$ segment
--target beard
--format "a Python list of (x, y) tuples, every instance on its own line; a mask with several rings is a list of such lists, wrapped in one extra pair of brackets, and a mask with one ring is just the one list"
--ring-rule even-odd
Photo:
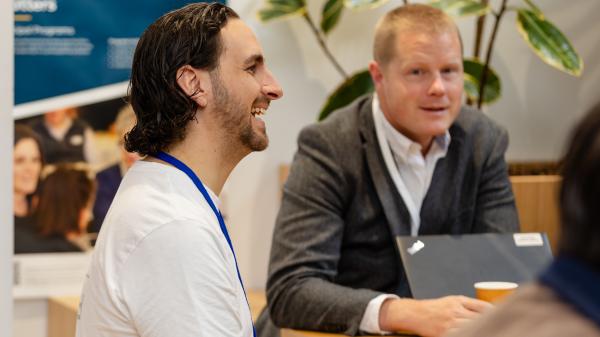
[(214, 91), (215, 101), (215, 110), (217, 118), (226, 138), (226, 143), (234, 147), (241, 145), (252, 152), (265, 150), (268, 145), (268, 137), (266, 131), (255, 130), (252, 125), (252, 119), (254, 118), (250, 113), (251, 107), (246, 107), (228, 91), (221, 80), (220, 75), (217, 70), (209, 73)]

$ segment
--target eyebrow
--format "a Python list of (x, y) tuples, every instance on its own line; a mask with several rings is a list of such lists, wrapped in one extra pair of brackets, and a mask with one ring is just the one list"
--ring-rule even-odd
[(254, 63), (264, 63), (264, 58), (262, 54), (258, 54), (258, 53), (250, 56), (244, 60), (243, 64), (246, 66), (250, 65)]

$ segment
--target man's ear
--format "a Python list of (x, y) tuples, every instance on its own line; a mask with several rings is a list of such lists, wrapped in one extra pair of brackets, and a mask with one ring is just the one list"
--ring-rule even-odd
[(189, 65), (184, 65), (177, 70), (177, 84), (187, 96), (193, 100), (202, 108), (206, 107), (207, 103), (207, 84), (210, 83), (209, 77), (207, 72), (199, 69), (196, 69)]
[(376, 87), (379, 86), (383, 79), (383, 73), (381, 69), (379, 64), (375, 61), (374, 60), (369, 63), (368, 69), (370, 73), (372, 80)]

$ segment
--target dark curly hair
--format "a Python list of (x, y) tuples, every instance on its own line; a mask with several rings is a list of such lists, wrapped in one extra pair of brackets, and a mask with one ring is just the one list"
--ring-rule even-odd
[(197, 104), (178, 87), (176, 75), (179, 68), (185, 65), (189, 65), (195, 68), (211, 71), (217, 68), (219, 58), (223, 50), (220, 32), (230, 18), (240, 18), (237, 14), (227, 6), (217, 3), (195, 3), (165, 14), (147, 28), (140, 38), (134, 54), (129, 89), (129, 99), (137, 118), (136, 124), (125, 137), (125, 148), (131, 152), (137, 152), (143, 155), (152, 154), (162, 150), (168, 150), (169, 146), (184, 139), (186, 132), (186, 127), (191, 120), (195, 119)]
[(578, 124), (572, 133), (568, 148), (562, 162), (561, 172), (563, 179), (560, 195), (561, 217), (561, 233), (559, 245), (559, 253), (584, 261), (600, 271), (600, 212), (598, 206), (600, 191), (600, 104), (596, 104)]

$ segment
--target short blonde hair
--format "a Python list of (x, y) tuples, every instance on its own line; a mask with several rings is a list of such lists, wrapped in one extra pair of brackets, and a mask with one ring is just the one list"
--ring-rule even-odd
[(459, 31), (452, 19), (445, 13), (441, 10), (427, 5), (419, 4), (408, 4), (394, 9), (389, 12), (383, 17), (379, 21), (376, 26), (375, 32), (373, 54), (375, 61), (381, 65), (385, 65), (389, 63), (395, 55), (395, 41), (398, 34), (408, 34), (416, 32), (422, 32), (430, 34), (437, 34), (455, 31), (459, 39), (462, 48), (462, 42)]

